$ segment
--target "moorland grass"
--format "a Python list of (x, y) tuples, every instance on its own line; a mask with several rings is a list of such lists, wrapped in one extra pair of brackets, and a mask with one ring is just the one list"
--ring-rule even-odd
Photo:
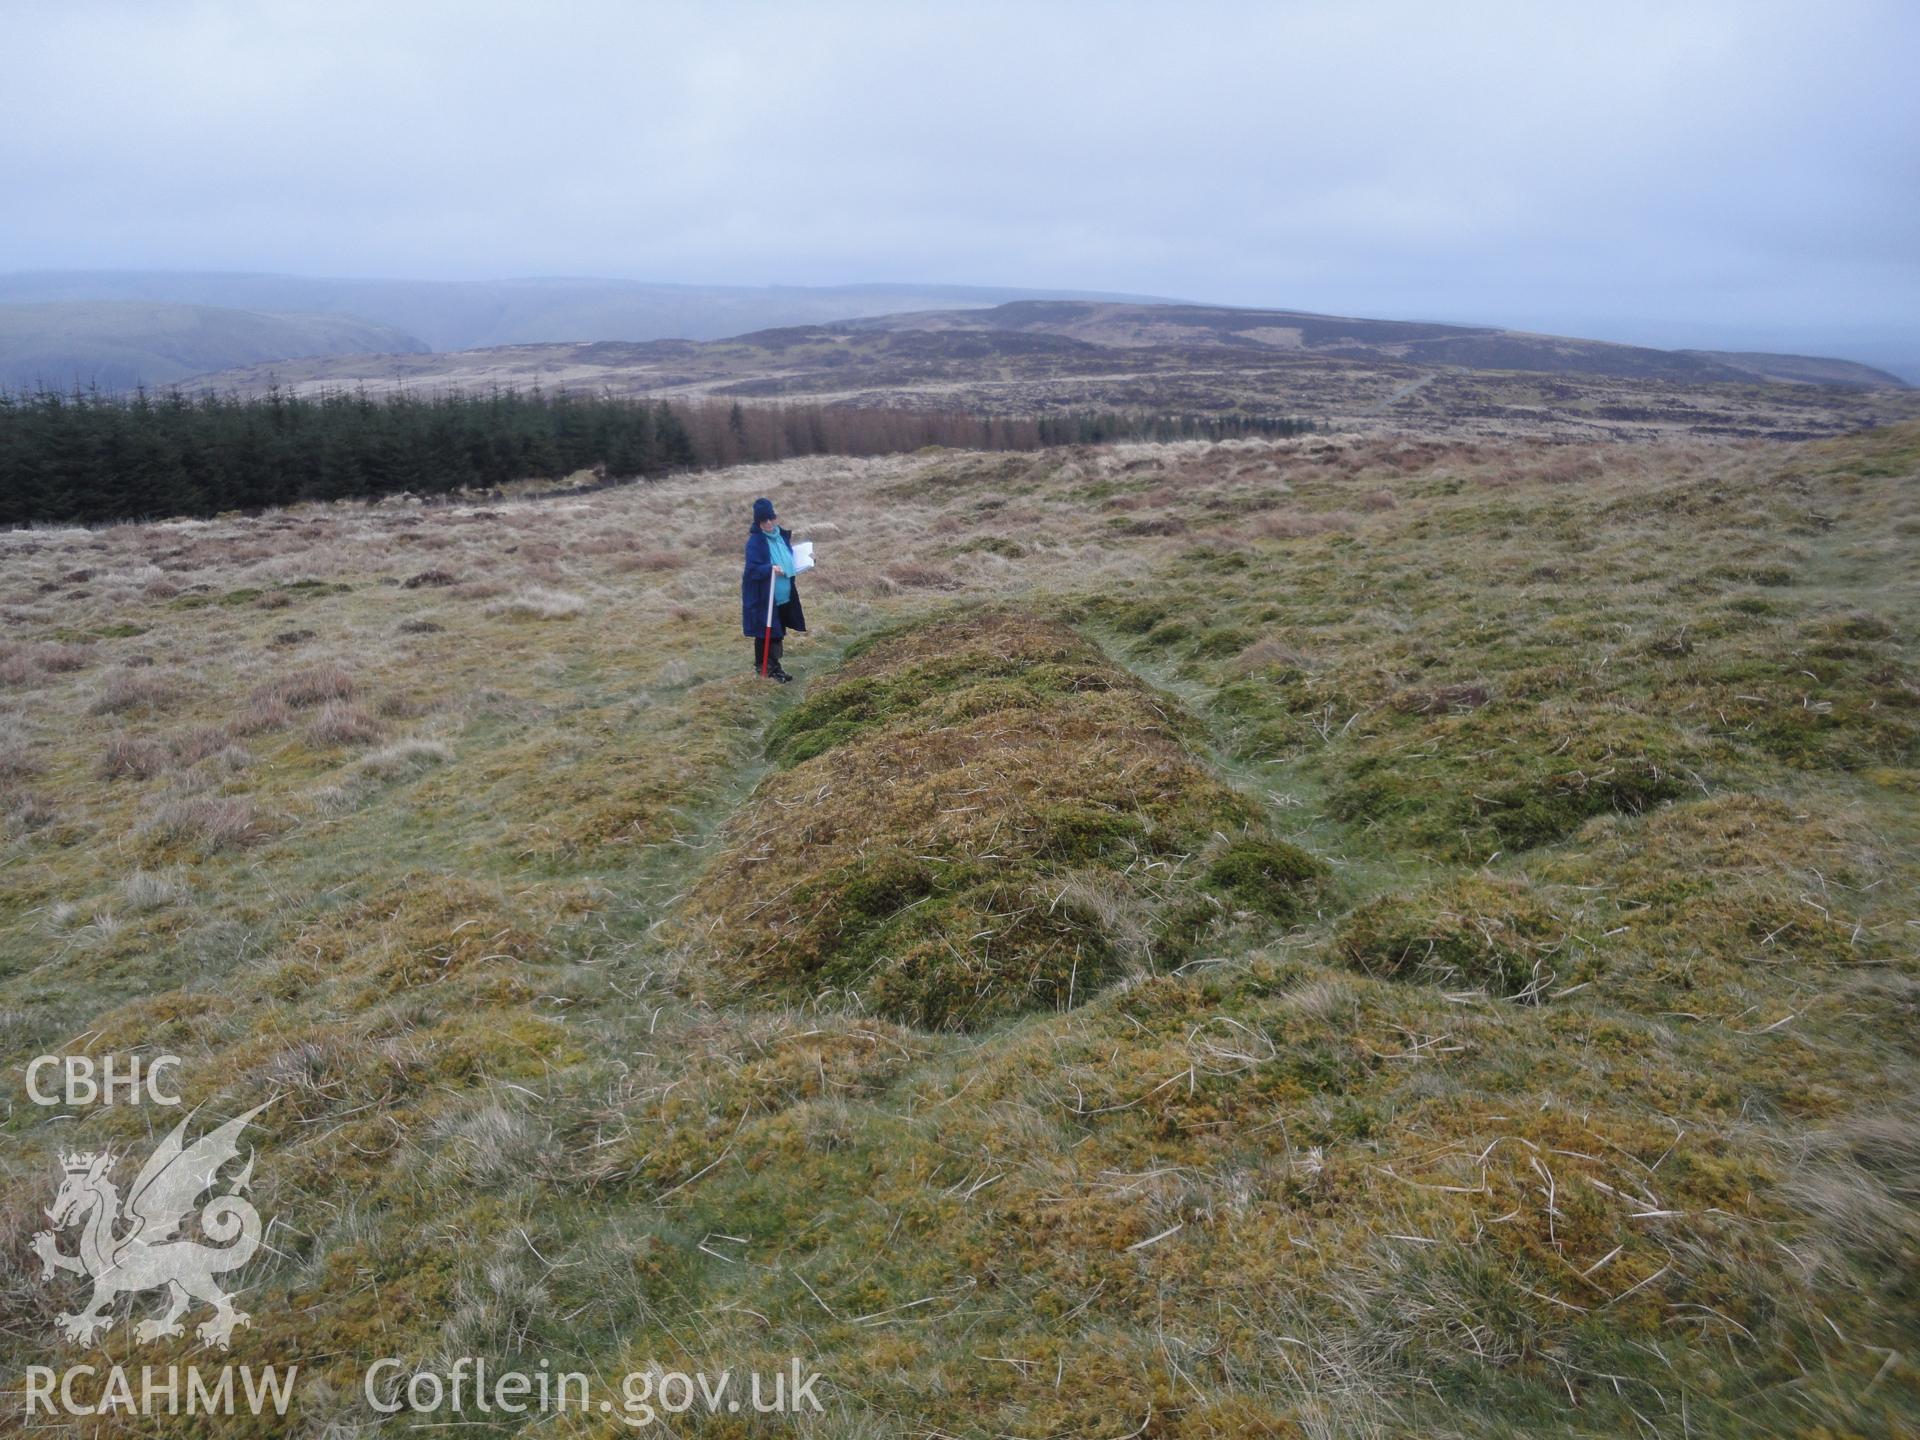
[[(476, 1354), (503, 1370), (542, 1354), (592, 1369), (776, 1367), (796, 1353), (829, 1377), (812, 1435), (1908, 1434), (1920, 1413), (1914, 940), (1920, 857), (1912, 735), (1916, 430), (1798, 447), (1529, 447), (1348, 440), (799, 463), (546, 503), (310, 508), (254, 518), (2, 536), (0, 1038), (13, 1071), (44, 1050), (179, 1053), (186, 1101), (223, 1116), (275, 1095), (252, 1180), (274, 1244), (252, 1267), (233, 1363), (302, 1363), (302, 1425), (364, 1431), (358, 1372), (368, 1356)], [(743, 982), (742, 905), (702, 903), (749, 855), (757, 832), (791, 855), (843, 772), (808, 880), (846, 935), (791, 928), (827, 972), (890, 923), (871, 961), (921, 947), (893, 1018), (874, 1012), (871, 971)], [(830, 520), (784, 691), (751, 680), (732, 620), (744, 507), (758, 493)], [(25, 1257), (68, 1147), (147, 1152), (151, 1116), (124, 1105), (64, 1117), (15, 1105), (0, 1160), (0, 1236)], [(54, 1318), (80, 1295), (22, 1263), (0, 1274), (8, 1363), (50, 1363)], [(1010, 926), (1018, 880), (1041, 881), (1025, 971), (970, 973), (932, 942)], [(310, 737), (327, 704), (354, 705), (391, 732), (372, 749)], [(106, 684), (146, 663), (175, 688), (96, 715)], [(939, 668), (981, 599), (1003, 616), (967, 668)], [(540, 590), (584, 602), (552, 622), (487, 602)], [(887, 575), (905, 553), (943, 560), (942, 589)], [(982, 811), (958, 779), (1009, 753)], [(141, 1363), (207, 1361), (185, 1340), (140, 1347)], [(1294, 902), (1295, 850), (1330, 868)], [(1097, 959), (1058, 990), (1067, 945)], [(209, 844), (229, 801), (253, 823)], [(430, 567), (466, 580), (407, 590)]]

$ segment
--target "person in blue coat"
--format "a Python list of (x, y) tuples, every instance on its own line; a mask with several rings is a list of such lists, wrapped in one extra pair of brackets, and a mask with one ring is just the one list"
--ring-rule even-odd
[[(741, 586), (744, 632), (754, 643), (754, 671), (780, 683), (789, 683), (794, 678), (781, 665), (784, 634), (789, 630), (805, 633), (806, 624), (793, 574), (792, 532), (778, 526), (773, 502), (764, 497), (754, 500), (752, 524), (747, 537)], [(771, 585), (773, 602), (771, 640), (767, 640), (768, 598)]]

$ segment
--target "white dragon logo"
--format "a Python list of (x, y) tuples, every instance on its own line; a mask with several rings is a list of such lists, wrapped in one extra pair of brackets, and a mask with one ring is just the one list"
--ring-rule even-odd
[[(58, 1316), (59, 1329), (70, 1340), (87, 1345), (109, 1320), (106, 1310), (120, 1297), (164, 1286), (170, 1292), (167, 1311), (136, 1325), (136, 1338), (142, 1342), (183, 1335), (180, 1319), (195, 1298), (215, 1306), (215, 1314), (195, 1329), (201, 1341), (227, 1350), (233, 1329), (250, 1321), (213, 1277), (246, 1265), (260, 1244), (263, 1224), (254, 1206), (240, 1195), (251, 1179), (253, 1155), (225, 1193), (212, 1198), (199, 1213), (200, 1228), (216, 1245), (201, 1244), (178, 1234), (202, 1194), (214, 1185), (220, 1169), (237, 1156), (239, 1135), (270, 1100), (214, 1129), (190, 1147), (182, 1146), (189, 1115), (158, 1146), (134, 1180), (123, 1210), (118, 1189), (108, 1177), (114, 1157), (110, 1152), (62, 1154), (64, 1178), (53, 1205), (45, 1212), (55, 1228), (36, 1233), (31, 1244), (43, 1263), (43, 1281), (63, 1271), (90, 1276), (95, 1289), (85, 1310)], [(83, 1224), (78, 1254), (63, 1253), (56, 1244), (57, 1231)]]

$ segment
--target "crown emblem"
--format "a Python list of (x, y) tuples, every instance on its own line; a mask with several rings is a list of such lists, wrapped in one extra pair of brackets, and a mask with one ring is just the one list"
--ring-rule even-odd
[[(228, 1349), (232, 1330), (250, 1320), (216, 1278), (246, 1265), (261, 1244), (265, 1226), (243, 1193), (254, 1169), (251, 1155), (239, 1174), (222, 1181), (222, 1170), (238, 1160), (242, 1134), (271, 1103), (270, 1099), (187, 1143), (190, 1114), (153, 1148), (131, 1184), (129, 1202), (107, 1177), (108, 1166), (127, 1153), (110, 1148), (58, 1152), (63, 1175), (53, 1204), (44, 1211), (52, 1226), (32, 1235), (31, 1248), (41, 1261), (43, 1281), (65, 1273), (90, 1278), (94, 1290), (84, 1310), (57, 1315), (58, 1333), (78, 1345), (92, 1345), (102, 1330), (114, 1324), (119, 1299), (160, 1288), (170, 1297), (166, 1307), (134, 1325), (134, 1338), (141, 1343), (185, 1335), (182, 1317), (196, 1299), (212, 1305), (214, 1313), (193, 1332), (205, 1344)], [(175, 1239), (197, 1210), (202, 1240)], [(81, 1230), (78, 1252), (60, 1249), (61, 1231)]]

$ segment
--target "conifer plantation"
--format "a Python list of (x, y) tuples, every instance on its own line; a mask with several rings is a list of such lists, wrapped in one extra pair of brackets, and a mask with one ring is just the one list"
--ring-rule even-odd
[(517, 480), (555, 480), (592, 468), (612, 479), (650, 477), (681, 470), (827, 454), (858, 456), (908, 452), (932, 446), (1006, 451), (1131, 439), (1219, 439), (1292, 436), (1312, 427), (1297, 419), (1232, 415), (1206, 417), (1083, 412), (1036, 418), (990, 418), (962, 412), (793, 406), (749, 408), (722, 400), (687, 404), (510, 390), (382, 396), (337, 391), (309, 397), (272, 390), (262, 396), (138, 392), (130, 396), (44, 390), (25, 394), (0, 392), (0, 524), (110, 521), (255, 510), (292, 503), (492, 489)]

